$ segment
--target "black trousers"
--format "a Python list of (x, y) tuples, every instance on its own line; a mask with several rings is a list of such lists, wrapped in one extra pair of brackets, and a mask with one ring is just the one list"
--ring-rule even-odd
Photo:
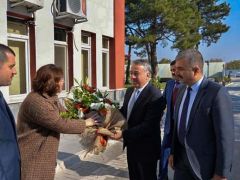
[(127, 156), (128, 165), (129, 173), (129, 179), (132, 180), (157, 180), (157, 159), (153, 161), (140, 161), (130, 158), (132, 157)]

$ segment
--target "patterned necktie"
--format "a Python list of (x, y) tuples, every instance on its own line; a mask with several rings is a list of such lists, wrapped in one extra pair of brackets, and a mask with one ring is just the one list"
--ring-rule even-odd
[(180, 121), (178, 134), (179, 142), (183, 145), (184, 145), (184, 141), (186, 133), (186, 124), (188, 109), (190, 97), (190, 91), (192, 90), (191, 87), (188, 87), (187, 92), (187, 94), (185, 98), (182, 110)]
[(137, 99), (140, 92), (139, 90), (135, 90), (133, 93), (131, 98), (128, 104), (127, 117), (127, 121), (129, 119), (132, 109)]

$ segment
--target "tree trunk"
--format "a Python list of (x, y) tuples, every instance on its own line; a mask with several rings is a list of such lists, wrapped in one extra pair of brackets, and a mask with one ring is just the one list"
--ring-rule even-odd
[(126, 71), (125, 84), (130, 84), (129, 78), (130, 74), (130, 70), (131, 60), (131, 53), (132, 45), (129, 45), (128, 47), (128, 51), (127, 64)]
[(151, 45), (151, 49), (150, 53), (152, 54), (150, 54), (151, 62), (152, 74), (152, 78), (156, 78), (158, 74), (157, 60), (156, 49), (156, 45), (157, 45), (156, 43), (152, 43)]

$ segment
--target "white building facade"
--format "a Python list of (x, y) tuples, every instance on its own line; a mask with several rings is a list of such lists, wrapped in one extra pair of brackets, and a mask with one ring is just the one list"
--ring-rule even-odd
[(31, 90), (31, 81), (39, 67), (50, 63), (58, 65), (64, 70), (65, 86), (66, 93), (74, 83), (74, 78), (81, 80), (88, 79), (89, 84), (102, 90), (119, 89), (124, 88), (124, 30), (125, 26), (124, 17), (125, 0), (24, 0), (1, 0), (0, 13), (0, 43), (8, 45), (16, 52), (16, 62), (17, 74), (14, 78), (10, 87), (0, 87), (0, 88), (9, 104), (17, 104), (22, 102), (26, 96)]

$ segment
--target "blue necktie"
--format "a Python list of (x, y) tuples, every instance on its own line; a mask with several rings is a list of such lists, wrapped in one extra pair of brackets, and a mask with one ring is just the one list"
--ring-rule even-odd
[(178, 135), (179, 141), (183, 146), (184, 144), (184, 140), (186, 133), (186, 124), (188, 109), (190, 97), (190, 91), (192, 90), (191, 87), (188, 87), (187, 92), (186, 98), (185, 98), (182, 110), (180, 121)]
[(129, 119), (131, 112), (136, 100), (137, 100), (138, 97), (140, 92), (139, 90), (135, 90), (133, 93), (128, 105), (127, 117), (127, 121)]

